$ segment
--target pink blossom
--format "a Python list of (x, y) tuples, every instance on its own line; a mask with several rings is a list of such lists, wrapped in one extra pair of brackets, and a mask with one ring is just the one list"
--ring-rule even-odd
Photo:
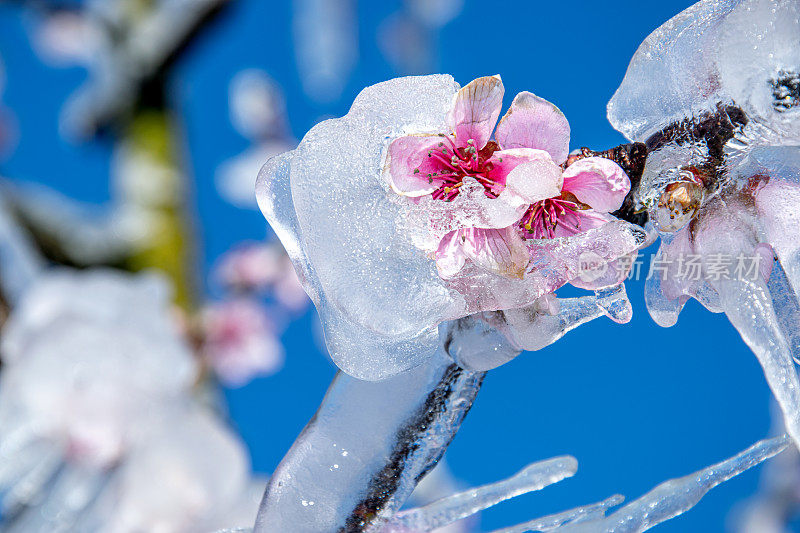
[(203, 353), (208, 362), (223, 383), (230, 386), (241, 386), (256, 376), (273, 374), (282, 366), (284, 358), (283, 348), (263, 308), (256, 303), (244, 298), (210, 306), (203, 311), (202, 322), (204, 336)]
[(630, 188), (630, 181), (622, 169), (612, 161), (597, 157), (582, 159), (561, 171), (567, 159), (570, 129), (566, 118), (556, 106), (528, 92), (518, 94), (495, 130), (495, 140), (490, 140), (502, 106), (503, 86), (499, 76), (476, 79), (458, 91), (448, 117), (449, 133), (416, 133), (396, 138), (389, 147), (385, 172), (392, 190), (428, 207), (427, 229), (432, 233), (432, 246), (439, 274), (449, 279), (459, 273), (468, 260), (482, 268), (511, 278), (522, 278), (531, 259), (525, 240), (566, 237), (597, 227), (612, 219), (608, 213), (619, 209)]
[(630, 188), (629, 178), (619, 166), (611, 160), (599, 157), (589, 157), (578, 161), (567, 167), (563, 174), (563, 184), (560, 195), (537, 202), (530, 206), (520, 221), (520, 226), (528, 237), (537, 239), (561, 237), (567, 237), (600, 226), (613, 219), (608, 213), (619, 210)]
[(302, 311), (308, 306), (309, 300), (297, 276), (291, 261), (282, 246), (276, 243), (258, 243), (242, 246), (225, 254), (216, 270), (215, 275), (225, 286), (243, 291), (270, 292), (281, 305), (293, 311)]

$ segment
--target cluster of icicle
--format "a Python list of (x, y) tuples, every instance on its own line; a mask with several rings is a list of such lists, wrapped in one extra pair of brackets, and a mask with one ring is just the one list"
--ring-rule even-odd
[[(790, 443), (789, 437), (783, 436), (759, 442), (731, 458), (688, 475), (661, 483), (643, 496), (620, 507), (624, 500), (623, 495), (613, 495), (602, 501), (577, 507), (561, 512), (533, 519), (517, 525), (493, 531), (492, 533), (554, 532), (563, 533), (637, 533), (650, 529), (693, 508), (709, 490), (784, 450)], [(423, 533), (447, 526), (511, 498), (539, 490), (574, 475), (577, 470), (577, 460), (570, 456), (562, 456), (531, 464), (507, 479), (470, 489), (438, 500), (424, 506), (398, 512), (387, 524), (376, 530), (382, 533)], [(247, 528), (228, 529), (220, 533), (246, 533), (254, 530)]]

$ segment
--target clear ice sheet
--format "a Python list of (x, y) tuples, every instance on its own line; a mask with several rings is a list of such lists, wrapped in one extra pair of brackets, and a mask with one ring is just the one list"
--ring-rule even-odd
[(437, 326), (442, 322), (484, 311), (523, 307), (580, 275), (580, 253), (591, 252), (608, 262), (633, 251), (644, 241), (644, 231), (620, 220), (572, 238), (529, 242), (534, 270), (519, 281), (466, 267), (457, 278), (446, 281), (439, 277), (433, 260), (414, 244), (414, 232), (406, 231), (410, 213), (422, 207), (388, 190), (382, 174), (384, 153), (389, 141), (411, 127), (416, 131), (445, 131), (446, 116), (458, 87), (450, 75), (434, 75), (390, 80), (362, 90), (346, 117), (324, 121), (310, 130), (296, 150), (270, 160), (262, 169), (256, 186), (260, 207), (293, 258), (300, 277), (319, 309), (331, 357), (342, 370), (361, 379), (380, 380), (416, 366), (433, 354), (437, 344)]

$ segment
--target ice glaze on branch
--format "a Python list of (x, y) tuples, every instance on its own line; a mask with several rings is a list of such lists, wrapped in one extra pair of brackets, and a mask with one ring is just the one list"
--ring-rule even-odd
[(259, 533), (293, 531), (297, 532), (336, 531), (351, 533), (377, 531), (399, 510), (418, 482), (439, 460), (471, 407), (485, 374), (461, 369), (440, 351), (426, 364), (381, 382), (360, 381), (339, 371), (314, 417), (300, 435), (271, 478), (264, 497), (254, 531)]
[(639, 187), (648, 155), (669, 143), (680, 144), (702, 142), (708, 147), (708, 158), (700, 170), (706, 179), (704, 184), (708, 190), (714, 190), (718, 182), (720, 167), (723, 161), (725, 144), (736, 136), (748, 122), (746, 114), (737, 106), (718, 103), (716, 112), (705, 113), (693, 118), (671, 123), (651, 136), (644, 142), (624, 143), (608, 150), (598, 151), (583, 147), (568, 157), (565, 166), (588, 157), (601, 157), (614, 161), (626, 172), (631, 182), (631, 188), (620, 210), (611, 213), (616, 217), (641, 226), (645, 225), (648, 220), (648, 213), (643, 209), (636, 206)]

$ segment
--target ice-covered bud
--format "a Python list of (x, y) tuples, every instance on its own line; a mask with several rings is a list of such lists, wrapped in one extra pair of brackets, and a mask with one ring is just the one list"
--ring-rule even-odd
[(223, 384), (234, 387), (243, 385), (257, 376), (269, 375), (275, 372), (282, 366), (285, 354), (282, 346), (264, 308), (256, 302), (246, 299), (239, 299), (212, 305), (202, 311), (203, 355)]
[[(784, 414), (787, 430), (797, 444), (800, 440), (800, 383), (792, 359), (800, 360), (800, 336), (796, 333), (800, 315), (800, 149), (800, 108), (794, 95), (800, 62), (800, 5), (795, 2), (709, 0), (698, 2), (655, 30), (639, 47), (620, 86), (607, 107), (610, 122), (629, 139), (645, 143), (648, 153), (636, 199), (638, 207), (647, 208), (661, 232), (662, 242), (646, 284), (646, 303), (653, 318), (664, 327), (674, 325), (687, 299), (694, 298), (711, 311), (725, 313), (762, 364), (767, 379)], [(703, 192), (685, 184), (687, 175)]]
[[(529, 93), (520, 93), (490, 139), (502, 104), (503, 86), (498, 77), (480, 78), (461, 89), (449, 75), (397, 78), (364, 89), (345, 117), (324, 121), (309, 131), (296, 150), (269, 160), (258, 177), (257, 192), (260, 207), (286, 247), (309, 294), (318, 305), (332, 358), (342, 370), (360, 379), (382, 379), (419, 364), (432, 355), (438, 344), (437, 326), (442, 322), (481, 312), (526, 306), (579, 276), (581, 253), (590, 252), (609, 262), (634, 251), (643, 242), (644, 232), (622, 221), (612, 221), (589, 230), (553, 239), (525, 239), (517, 224), (531, 204), (559, 195), (566, 179), (559, 166), (568, 155), (568, 123), (555, 106)], [(603, 187), (595, 194), (578, 186), (584, 177), (575, 175), (575, 197), (584, 203), (610, 208)]]
[(664, 189), (653, 217), (654, 224), (659, 231), (668, 232), (677, 231), (685, 227), (698, 211), (703, 201), (704, 191), (703, 186), (691, 181), (680, 181), (671, 183)]

